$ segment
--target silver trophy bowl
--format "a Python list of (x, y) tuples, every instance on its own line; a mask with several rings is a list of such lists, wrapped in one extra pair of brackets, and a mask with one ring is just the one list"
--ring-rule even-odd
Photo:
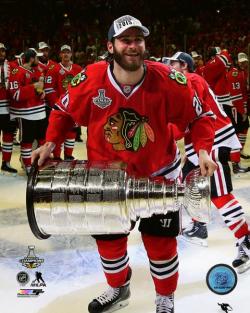
[(208, 178), (200, 176), (199, 170), (194, 170), (187, 175), (185, 182), (179, 184), (175, 181), (167, 183), (161, 178), (152, 180), (145, 178), (138, 179), (128, 176), (125, 170), (119, 163), (103, 162), (92, 163), (78, 160), (68, 161), (59, 161), (49, 160), (43, 167), (33, 166), (27, 182), (26, 201), (28, 219), (33, 234), (40, 239), (47, 239), (50, 235), (61, 234), (84, 234), (88, 235), (128, 233), (131, 229), (132, 222), (138, 219), (150, 217), (154, 214), (164, 214), (177, 211), (183, 206), (191, 216), (199, 221), (208, 222), (210, 215), (210, 182)]

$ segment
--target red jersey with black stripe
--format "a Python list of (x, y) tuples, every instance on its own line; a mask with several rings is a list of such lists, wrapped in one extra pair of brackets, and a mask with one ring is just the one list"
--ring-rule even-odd
[(127, 172), (139, 177), (146, 176), (165, 175), (171, 167), (176, 166), (177, 149), (173, 133), (168, 126), (170, 122), (175, 123), (181, 131), (185, 131), (189, 126), (194, 139), (195, 150), (204, 149), (209, 152), (212, 146), (214, 135), (213, 119), (206, 105), (201, 106), (190, 85), (184, 75), (171, 69), (167, 66), (156, 62), (145, 61), (144, 75), (129, 95), (125, 94), (113, 74), (112, 65), (105, 62), (100, 62), (90, 65), (73, 79), (67, 93), (61, 97), (56, 105), (56, 109), (52, 111), (46, 137), (47, 141), (58, 143), (63, 141), (66, 133), (75, 123), (88, 127), (87, 151), (89, 161), (117, 161), (127, 164)]
[[(216, 116), (215, 124), (214, 125), (215, 131), (215, 135), (212, 150), (214, 150), (220, 147), (228, 147), (233, 149), (237, 149), (241, 148), (240, 143), (236, 135), (235, 130), (229, 118), (224, 111), (220, 106), (216, 99), (215, 95), (209, 87), (207, 83), (202, 77), (197, 74), (193, 73), (187, 73), (186, 76), (190, 81), (198, 97), (201, 101), (201, 103), (206, 103), (211, 109)], [(198, 157), (196, 152), (194, 148), (192, 134), (189, 132), (182, 135), (185, 136), (185, 146), (186, 154), (188, 158), (193, 164), (198, 165)], [(181, 138), (180, 134), (178, 134), (179, 139)]]
[(232, 105), (230, 97), (229, 86), (227, 78), (227, 72), (231, 65), (231, 58), (229, 54), (225, 49), (218, 55), (217, 55), (206, 63), (203, 69), (203, 76), (206, 80), (208, 82), (209, 86), (215, 94), (220, 105)]
[(10, 115), (11, 119), (18, 118), (23, 118), (29, 120), (39, 120), (45, 118), (45, 104), (43, 98), (42, 100), (40, 95), (36, 92), (33, 83), (38, 82), (40, 77), (43, 76), (43, 72), (37, 69), (28, 69), (22, 66), (12, 69), (9, 80), (9, 90), (11, 97), (10, 111)]

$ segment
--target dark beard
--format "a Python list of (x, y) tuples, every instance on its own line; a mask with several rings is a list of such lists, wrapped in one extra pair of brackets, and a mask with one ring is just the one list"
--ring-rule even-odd
[(140, 54), (140, 61), (135, 63), (127, 63), (124, 59), (123, 55), (116, 51), (115, 46), (114, 48), (113, 59), (125, 70), (133, 72), (134, 71), (136, 71), (142, 66), (145, 54), (146, 53)]

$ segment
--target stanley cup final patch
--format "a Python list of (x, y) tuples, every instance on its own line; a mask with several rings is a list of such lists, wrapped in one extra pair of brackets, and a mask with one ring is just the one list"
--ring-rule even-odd
[(98, 96), (96, 97), (91, 98), (93, 99), (93, 103), (100, 108), (103, 109), (111, 105), (112, 101), (112, 99), (108, 97), (105, 96), (105, 91), (106, 93), (105, 89), (99, 89), (98, 92)]

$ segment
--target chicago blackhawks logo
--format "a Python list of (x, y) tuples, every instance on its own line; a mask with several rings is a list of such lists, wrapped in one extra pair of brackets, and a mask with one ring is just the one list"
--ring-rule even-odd
[(114, 150), (120, 150), (138, 151), (138, 148), (145, 147), (148, 141), (155, 142), (155, 137), (154, 132), (151, 127), (148, 123), (148, 118), (140, 115), (132, 109), (120, 108), (118, 112), (114, 114), (109, 117), (107, 122), (104, 126), (104, 134), (105, 140), (112, 144)]
[(68, 88), (68, 86), (74, 77), (72, 74), (69, 74), (63, 79), (62, 84), (63, 87), (66, 91)]
[(79, 73), (71, 80), (71, 86), (74, 87), (78, 86), (81, 82), (85, 81), (87, 78), (86, 74), (83, 71)]

